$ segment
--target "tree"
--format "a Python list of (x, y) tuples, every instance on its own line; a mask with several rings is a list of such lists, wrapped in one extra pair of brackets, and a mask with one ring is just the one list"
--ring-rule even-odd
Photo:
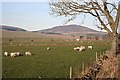
[(84, 37), (85, 36), (80, 36), (80, 40), (82, 40)]
[(60, 16), (64, 16), (68, 18), (68, 19), (67, 23), (68, 22), (75, 19), (77, 15), (84, 14), (89, 14), (95, 18), (97, 22), (96, 25), (96, 26), (102, 30), (106, 30), (109, 35), (113, 38), (112, 47), (112, 49), (111, 49), (113, 53), (116, 53), (116, 41), (118, 36), (118, 32), (117, 32), (119, 20), (118, 6), (118, 2), (115, 0), (56, 0), (55, 2), (51, 1), (49, 2), (51, 14), (53, 15)]

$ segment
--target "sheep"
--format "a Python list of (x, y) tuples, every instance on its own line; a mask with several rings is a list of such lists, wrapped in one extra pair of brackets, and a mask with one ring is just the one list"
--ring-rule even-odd
[(50, 50), (50, 47), (47, 47), (47, 50)]
[(84, 51), (85, 50), (85, 46), (81, 46), (79, 50), (80, 51)]
[(29, 56), (33, 55), (29, 52), (25, 52), (26, 57), (28, 55)]
[(78, 49), (76, 48), (74, 48), (74, 51)]
[(16, 55), (17, 54), (13, 52), (11, 53), (10, 54), (11, 57), (15, 57)]
[(20, 56), (20, 52), (15, 52), (16, 56)]
[(93, 49), (93, 47), (92, 46), (88, 46), (88, 49)]
[(75, 52), (75, 50), (79, 50), (81, 48), (79, 47), (75, 47), (74, 50)]
[(76, 41), (80, 41), (80, 39), (76, 39)]
[(23, 45), (21, 44), (20, 42), (19, 46)]
[(4, 55), (7, 56), (8, 56), (8, 52), (4, 52)]
[(85, 50), (85, 46), (82, 46), (74, 48), (74, 50), (83, 51)]

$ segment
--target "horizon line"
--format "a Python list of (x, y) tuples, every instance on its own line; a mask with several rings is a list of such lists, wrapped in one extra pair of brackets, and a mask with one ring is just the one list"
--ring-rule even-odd
[(107, 31), (100, 30), (96, 30), (88, 27), (84, 25), (74, 24), (69, 24), (57, 25), (50, 28), (41, 29), (35, 30), (30, 30), (23, 28), (22, 28), (18, 26), (10, 25), (4, 24), (0, 24), (0, 26), (7, 26), (12, 27), (19, 28), (23, 29), (27, 31), (38, 31), (42, 30), (49, 29), (59, 26), (61, 26), (72, 25), (76, 25), (84, 27), (97, 31), (101, 32), (105, 32)]

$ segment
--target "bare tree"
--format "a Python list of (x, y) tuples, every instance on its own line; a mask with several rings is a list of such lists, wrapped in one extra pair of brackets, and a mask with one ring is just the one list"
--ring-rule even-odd
[(102, 30), (106, 30), (109, 35), (113, 38), (112, 47), (113, 54), (114, 53), (116, 53), (116, 42), (118, 34), (117, 30), (118, 28), (119, 19), (118, 6), (118, 2), (115, 0), (54, 0), (54, 2), (52, 1), (49, 2), (51, 14), (53, 15), (60, 16), (64, 16), (69, 18), (68, 21), (68, 22), (76, 18), (77, 15), (84, 14), (89, 14), (95, 18), (97, 22), (96, 25), (96, 26)]

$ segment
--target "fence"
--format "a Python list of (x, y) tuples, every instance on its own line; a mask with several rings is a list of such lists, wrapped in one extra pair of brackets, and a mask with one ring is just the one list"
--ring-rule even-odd
[[(118, 76), (117, 73), (118, 69), (117, 71), (118, 67), (117, 69), (118, 66), (116, 61), (119, 61), (115, 59), (118, 59), (114, 57), (113, 54), (109, 54), (108, 55), (109, 51), (104, 51), (106, 52), (100, 52), (99, 55), (96, 51), (96, 55), (95, 58), (96, 58), (94, 62), (91, 58), (89, 61), (91, 61), (87, 63), (83, 62), (82, 65), (81, 69), (82, 67), (82, 69), (80, 73), (80, 76), (76, 78), (84, 78), (89, 79), (92, 78), (90, 79), (101, 78), (101, 77), (108, 78), (106, 77), (111, 78), (116, 78)], [(72, 69), (71, 67), (70, 70), (70, 80), (72, 77), (72, 71), (71, 73)]]

